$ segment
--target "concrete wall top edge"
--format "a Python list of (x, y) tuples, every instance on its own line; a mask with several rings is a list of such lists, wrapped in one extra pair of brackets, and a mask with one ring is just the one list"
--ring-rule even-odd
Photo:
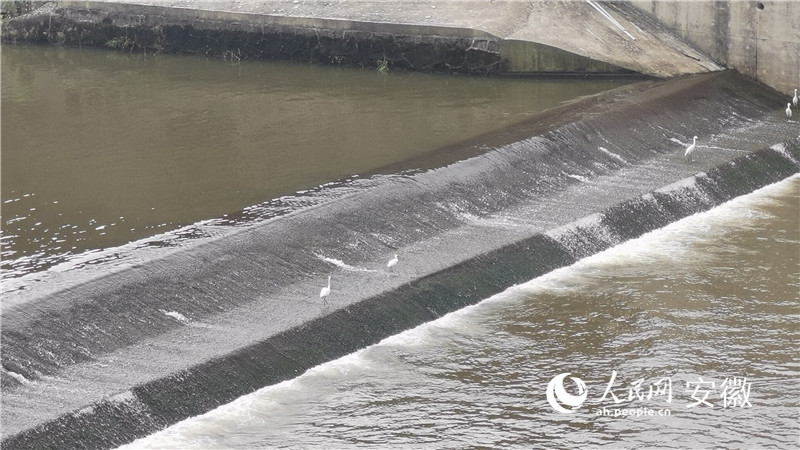
[[(432, 4), (404, 0), (336, 2), (275, 0), (256, 2), (237, 0), (218, 2), (199, 0), (176, 1), (168, 0), (94, 0), (75, 2), (58, 0), (59, 8), (98, 14), (109, 12), (127, 17), (140, 16), (141, 20), (151, 24), (167, 21), (209, 28), (221, 27), (254, 30), (266, 27), (306, 30), (358, 31), (386, 34), (494, 40), (501, 43), (509, 39), (547, 45), (593, 60), (652, 76), (664, 78), (719, 69), (711, 60), (679, 43), (631, 8), (625, 9), (621, 4), (589, 3), (559, 0), (548, 2), (526, 2), (517, 0), (471, 1), (442, 0)], [(509, 61), (508, 67), (513, 72), (516, 61)], [(522, 73), (529, 64), (520, 63)]]
[(217, 10), (187, 6), (179, 7), (133, 2), (87, 1), (78, 2), (59, 0), (57, 7), (79, 13), (108, 16), (115, 15), (126, 18), (139, 17), (144, 23), (161, 25), (169, 23), (190, 24), (198, 28), (217, 28), (223, 23), (235, 27), (246, 29), (258, 29), (271, 26), (289, 28), (362, 31), (385, 34), (425, 35), (487, 39), (500, 39), (491, 33), (476, 29), (447, 24), (434, 25), (409, 23), (385, 22), (344, 18), (331, 18), (311, 16), (290, 16), (277, 13), (263, 13), (248, 11), (239, 11)]

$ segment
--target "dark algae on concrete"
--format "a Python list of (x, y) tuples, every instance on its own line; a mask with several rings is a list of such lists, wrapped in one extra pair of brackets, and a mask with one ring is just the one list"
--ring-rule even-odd
[(54, 3), (45, 4), (34, 11), (15, 18), (3, 28), (3, 39), (8, 42), (23, 42), (88, 47), (101, 47), (139, 53), (170, 53), (193, 54), (232, 60), (267, 59), (378, 68), (383, 60), (393, 68), (420, 71), (475, 74), (496, 73), (500, 67), (498, 39), (488, 34), (466, 29), (413, 27), (391, 24), (349, 23), (333, 20), (318, 19), (310, 23), (301, 23), (277, 16), (213, 12), (201, 10), (190, 11), (148, 5), (100, 4), (93, 2), (68, 2), (65, 6)]

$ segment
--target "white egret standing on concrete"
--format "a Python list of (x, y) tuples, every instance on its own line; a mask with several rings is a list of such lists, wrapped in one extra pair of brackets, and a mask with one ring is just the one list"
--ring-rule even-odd
[(685, 156), (690, 162), (692, 161), (691, 156), (694, 151), (696, 147), (696, 144), (697, 136), (693, 136), (693, 143), (687, 147), (685, 152)]
[(787, 107), (785, 111), (786, 113), (787, 118), (791, 118), (792, 116), (791, 103), (787, 103)]
[(393, 258), (387, 263), (387, 268), (391, 269), (394, 266), (398, 263), (398, 256), (396, 253)]
[(323, 287), (320, 292), (320, 298), (327, 302), (326, 297), (330, 295), (331, 289), (330, 285), (331, 281), (331, 276), (328, 276), (328, 283), (327, 287)]
[(798, 105), (798, 101), (799, 101), (797, 92), (798, 90), (799, 89), (794, 89), (794, 95), (792, 101), (792, 102), (796, 108)]

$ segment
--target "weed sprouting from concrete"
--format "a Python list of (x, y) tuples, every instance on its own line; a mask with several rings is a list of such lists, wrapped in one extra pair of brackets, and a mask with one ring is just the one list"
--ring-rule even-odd
[(389, 62), (388, 58), (384, 55), (383, 58), (378, 60), (378, 64), (377, 69), (379, 72), (384, 73), (389, 71)]
[(105, 43), (105, 46), (112, 49), (127, 51), (133, 51), (137, 44), (126, 36), (122, 37), (116, 37), (109, 40)]
[(230, 50), (226, 50), (223, 54), (223, 59), (226, 61), (236, 62), (240, 62), (242, 58), (241, 50), (237, 48), (236, 52), (234, 52)]

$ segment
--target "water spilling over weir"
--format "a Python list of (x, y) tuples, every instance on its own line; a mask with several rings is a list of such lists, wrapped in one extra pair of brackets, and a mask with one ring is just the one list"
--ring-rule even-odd
[[(3, 310), (3, 447), (12, 448), (108, 447), (127, 442), (348, 353), (627, 240), (797, 173), (800, 168), (800, 127), (782, 117), (780, 95), (730, 72), (635, 84), (552, 111), (537, 118), (451, 148), (470, 157), (443, 167), (323, 189), (314, 201), (291, 212), (112, 273), (60, 287), (58, 292), (35, 286), (5, 296)], [(701, 143), (693, 163), (685, 161), (682, 150), (695, 134)], [(327, 306), (317, 297), (329, 274), (333, 279)], [(384, 265), (397, 252), (401, 261), (390, 273)]]

